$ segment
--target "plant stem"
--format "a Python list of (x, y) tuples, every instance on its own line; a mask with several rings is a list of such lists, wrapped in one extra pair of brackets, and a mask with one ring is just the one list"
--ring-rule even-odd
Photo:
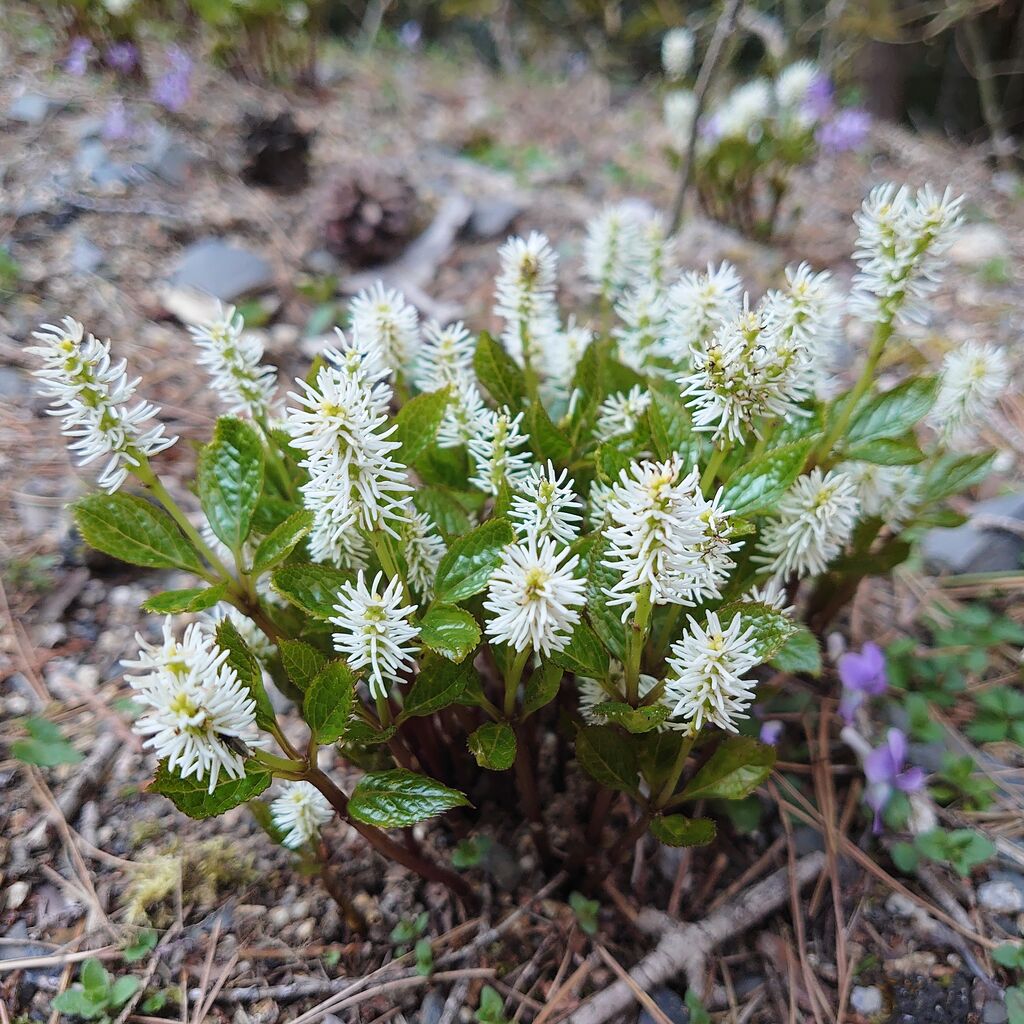
[(256, 421), (264, 437), (268, 464), (277, 482), (279, 487), (288, 498), (297, 502), (299, 498), (298, 492), (292, 479), (288, 472), (277, 443), (270, 430), (266, 417), (261, 416)]
[(683, 771), (694, 741), (695, 736), (688, 736), (683, 739), (675, 760), (665, 782), (654, 801), (655, 808), (660, 809), (666, 805), (672, 797)]
[(726, 450), (724, 446), (714, 448), (712, 455), (701, 477), (700, 484), (701, 491), (706, 494), (713, 485), (717, 475), (726, 457)]
[(351, 817), (348, 810), (349, 798), (323, 771), (311, 765), (303, 778), (318, 789), (329, 801), (337, 814), (365, 839), (381, 855), (400, 864), (429, 881), (439, 882), (458, 896), (467, 907), (475, 907), (478, 901), (466, 879), (393, 840), (381, 830)]
[(626, 700), (631, 706), (636, 707), (639, 701), (639, 678), (643, 651), (646, 641), (652, 609), (650, 584), (641, 588), (637, 598), (637, 606), (627, 631), (624, 669)]
[(366, 531), (370, 541), (386, 573), (392, 578), (396, 577), (401, 580), (405, 602), (411, 604), (411, 597), (408, 585), (404, 576), (400, 570), (391, 543), (391, 537), (382, 531)]
[(523, 651), (517, 653), (513, 662), (505, 676), (503, 712), (505, 719), (510, 720), (514, 717), (517, 692), (524, 668), (531, 653), (531, 649), (528, 645)]
[(258, 749), (253, 752), (253, 758), (275, 772), (302, 773), (306, 768), (305, 760), (299, 759), (282, 758)]

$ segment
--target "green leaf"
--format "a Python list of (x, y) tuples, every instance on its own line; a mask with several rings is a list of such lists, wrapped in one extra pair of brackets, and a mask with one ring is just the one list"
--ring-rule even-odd
[(455, 604), (485, 589), (492, 575), (501, 562), (503, 548), (513, 541), (513, 530), (505, 519), (491, 519), (452, 544), (439, 566), (435, 586), (435, 598), (438, 603)]
[(912, 843), (900, 841), (893, 844), (889, 852), (894, 865), (900, 872), (906, 875), (913, 875), (917, 870), (919, 862), (919, 855)]
[(576, 757), (581, 767), (600, 784), (612, 789), (635, 793), (637, 789), (637, 761), (634, 746), (613, 726), (598, 725), (585, 727), (578, 732), (576, 739)]
[(681, 795), (686, 800), (717, 798), (732, 800), (744, 798), (767, 779), (775, 762), (775, 749), (771, 746), (760, 743), (749, 737), (729, 736), (722, 741), (708, 760), (684, 788)]
[(401, 768), (366, 774), (353, 791), (348, 808), (350, 816), (359, 821), (382, 828), (408, 827), (458, 806), (471, 806), (465, 795), (430, 778)]
[(52, 1008), (61, 1012), (87, 1020), (95, 1019), (103, 1015), (108, 1005), (108, 1001), (105, 995), (99, 999), (95, 999), (82, 990), (73, 988), (61, 993), (54, 997), (51, 1003)]
[(64, 737), (61, 731), (54, 723), (39, 717), (30, 717), (22, 723), (31, 738), (18, 740), (12, 743), (10, 750), (12, 756), (21, 762), (39, 767), (52, 767), (63, 764), (76, 764), (84, 758)]
[(137, 933), (132, 941), (123, 948), (123, 959), (128, 962), (135, 962), (148, 955), (156, 946), (158, 938), (156, 930), (152, 928), (144, 928)]
[(618, 481), (622, 471), (628, 469), (631, 460), (627, 454), (611, 442), (606, 442), (599, 447), (596, 453), (595, 463), (598, 474), (605, 483), (612, 483)]
[[(428, 516), (441, 532), (446, 541), (469, 532), (472, 528), (473, 524), (466, 508), (461, 503), (461, 499), (466, 498), (467, 494), (442, 487), (421, 487), (412, 494), (413, 501), (418, 511)], [(476, 491), (472, 497), (481, 496)]]
[(515, 760), (517, 746), (515, 734), (510, 726), (505, 723), (488, 722), (478, 728), (468, 737), (468, 747), (480, 767), (497, 771), (504, 771), (511, 767)]
[(194, 777), (186, 779), (169, 771), (165, 761), (160, 761), (155, 778), (148, 790), (168, 797), (180, 811), (195, 819), (203, 819), (219, 815), (259, 795), (271, 785), (272, 777), (270, 771), (250, 759), (246, 764), (246, 774), (240, 779), (222, 778), (212, 793), (208, 792), (207, 780), (199, 781)]
[(303, 700), (303, 717), (319, 744), (329, 744), (340, 740), (345, 734), (351, 717), (355, 694), (355, 677), (343, 660), (337, 660), (327, 664), (310, 683)]
[(97, 958), (89, 958), (83, 964), (80, 974), (80, 979), (86, 991), (91, 995), (101, 995), (106, 999), (110, 985), (111, 979), (109, 974)]
[(84, 540), (93, 548), (127, 563), (150, 568), (178, 568), (202, 575), (202, 565), (196, 552), (169, 515), (139, 497), (122, 493), (90, 495), (73, 503), (72, 508), (76, 524)]
[(1018, 986), (1014, 986), (1007, 989), (1005, 993), (1005, 1008), (1007, 1012), (1007, 1024), (1024, 1024), (1024, 987)]
[(691, 819), (679, 814), (655, 817), (650, 826), (651, 833), (660, 841), (666, 845), (674, 847), (687, 847), (707, 845), (714, 840), (717, 830), (714, 821), (708, 818)]
[(547, 661), (533, 671), (525, 685), (522, 709), (522, 718), (525, 718), (546, 706), (557, 696), (564, 673), (563, 668), (552, 661)]
[(800, 625), (779, 650), (770, 660), (772, 667), (784, 672), (796, 674), (801, 673), (819, 677), (822, 671), (822, 662), (819, 642), (812, 632), (804, 626)]
[(631, 733), (636, 734), (648, 733), (659, 726), (669, 715), (669, 707), (659, 704), (634, 708), (627, 703), (608, 700), (594, 707), (594, 712), (621, 726)]
[(402, 448), (395, 454), (395, 458), (407, 465), (413, 465), (426, 448), (435, 441), (438, 430), (450, 401), (450, 389), (446, 387), (437, 391), (419, 395), (404, 404), (397, 414), (397, 428), (390, 440), (401, 442)]
[(950, 453), (943, 454), (927, 466), (921, 492), (921, 503), (934, 502), (964, 491), (978, 484), (988, 476), (996, 455), (995, 451), (986, 451), (978, 453), (960, 456)]
[(689, 412), (682, 402), (657, 390), (653, 390), (647, 415), (652, 439), (658, 459), (667, 460), (677, 453), (683, 458), (684, 464), (689, 465), (697, 461), (700, 450), (700, 440), (695, 437)]
[(1006, 942), (992, 950), (991, 955), (993, 960), (1002, 966), (1016, 970), (1024, 969), (1024, 943), (1014, 942)]
[(526, 394), (526, 387), (523, 372), (501, 345), (486, 332), (481, 332), (474, 355), (474, 369), (479, 382), (499, 405), (506, 405), (514, 413), (519, 409)]
[(599, 680), (607, 679), (609, 671), (609, 657), (596, 633), (582, 619), (576, 626), (568, 645), (560, 652), (552, 653), (551, 660), (578, 675)]
[(599, 904), (596, 900), (588, 899), (581, 892), (574, 891), (569, 894), (569, 904), (577, 918), (577, 922), (584, 933), (592, 936), (597, 934), (599, 923)]
[(118, 978), (112, 986), (110, 996), (110, 1004), (112, 1008), (116, 1009), (124, 1005), (138, 990), (140, 983), (139, 979), (131, 975), (126, 975)]
[(425, 661), (405, 699), (402, 717), (424, 717), (460, 701), (476, 671), (468, 664), (457, 664), (443, 658), (432, 657)]
[(258, 575), (274, 567), (284, 560), (309, 532), (313, 524), (313, 512), (306, 510), (300, 510), (291, 515), (279, 525), (259, 544), (253, 558), (252, 573)]
[(625, 654), (625, 629), (618, 606), (609, 606), (606, 591), (619, 582), (620, 576), (616, 571), (605, 566), (603, 562), (608, 555), (609, 543), (603, 539), (590, 551), (586, 591), (586, 613), (595, 631), (604, 645), (613, 656), (622, 662)]
[(916, 464), (924, 460), (925, 456), (914, 437), (898, 438), (885, 437), (852, 446), (844, 453), (844, 459), (867, 462), (879, 465), (891, 466)]
[(461, 662), (479, 645), (481, 634), (480, 627), (470, 613), (458, 607), (443, 604), (430, 607), (420, 624), (420, 639), (426, 647), (454, 662)]
[(142, 609), (147, 612), (166, 615), (171, 614), (196, 613), (212, 607), (224, 599), (230, 586), (226, 580), (213, 586), (167, 591), (152, 596), (142, 603)]
[(235, 670), (241, 684), (247, 688), (250, 695), (256, 702), (256, 723), (262, 729), (270, 729), (276, 725), (276, 718), (273, 706), (264, 688), (262, 668), (259, 661), (245, 642), (234, 623), (229, 619), (223, 619), (218, 623), (215, 634), (217, 645), (228, 653), (226, 664)]
[(251, 425), (235, 417), (221, 417), (217, 422), (213, 439), (200, 453), (197, 469), (197, 486), (201, 505), (213, 532), (232, 552), (239, 552), (251, 529), (252, 519), (263, 488), (264, 476), (264, 450), (259, 434)]
[(541, 462), (550, 459), (556, 464), (563, 464), (569, 459), (572, 447), (569, 441), (554, 424), (540, 401), (535, 401), (528, 406), (524, 420), (524, 431), (529, 434), (531, 448)]
[(313, 563), (297, 563), (284, 566), (274, 571), (271, 578), (272, 588), (283, 597), (308, 614), (321, 619), (329, 619), (334, 615), (339, 593), (344, 585), (352, 581), (352, 575), (331, 566)]
[(481, 1024), (507, 1024), (507, 1019), (504, 1015), (504, 998), (493, 987), (486, 985), (481, 989), (479, 1005), (475, 1013), (475, 1019)]
[(760, 602), (733, 602), (721, 607), (718, 611), (719, 619), (723, 627), (728, 627), (736, 613), (740, 614), (742, 630), (753, 627), (755, 650), (762, 662), (768, 662), (780, 652), (792, 636), (801, 628), (786, 615)]
[(307, 643), (298, 640), (284, 639), (279, 642), (278, 646), (281, 654), (283, 666), (288, 677), (299, 689), (305, 692), (313, 680), (327, 664), (327, 659), (322, 653)]
[(722, 501), (722, 508), (733, 510), (737, 516), (749, 515), (771, 509), (785, 493), (800, 474), (811, 448), (811, 442), (806, 440), (773, 449), (748, 463), (732, 475), (725, 489)]
[(846, 442), (851, 448), (883, 438), (898, 438), (904, 435), (926, 415), (934, 404), (937, 395), (939, 382), (938, 377), (911, 377), (889, 391), (872, 397), (856, 410), (846, 431)]

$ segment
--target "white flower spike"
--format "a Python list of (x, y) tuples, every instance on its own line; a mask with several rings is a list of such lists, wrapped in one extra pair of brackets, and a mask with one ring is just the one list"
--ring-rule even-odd
[(318, 835), (321, 826), (330, 821), (335, 813), (329, 802), (312, 784), (302, 781), (283, 782), (281, 793), (271, 802), (271, 818), (275, 827), (285, 833), (282, 843), (290, 849), (298, 849)]

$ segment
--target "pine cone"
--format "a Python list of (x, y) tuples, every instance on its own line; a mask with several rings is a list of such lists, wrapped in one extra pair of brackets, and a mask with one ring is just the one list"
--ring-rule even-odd
[(297, 126), (290, 112), (286, 111), (271, 118), (249, 115), (245, 118), (246, 132), (243, 142), (246, 156), (243, 177), (247, 182), (287, 191), (297, 191), (309, 182), (309, 153), (312, 136)]
[(419, 199), (412, 185), (404, 177), (373, 171), (354, 173), (335, 181), (329, 189), (323, 226), (324, 244), (331, 253), (348, 264), (363, 267), (389, 262), (398, 257), (416, 232), (418, 223)]

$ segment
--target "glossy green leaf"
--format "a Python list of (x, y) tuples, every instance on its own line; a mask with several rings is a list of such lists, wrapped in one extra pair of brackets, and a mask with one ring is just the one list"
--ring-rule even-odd
[(201, 575), (202, 567), (198, 554), (168, 514), (139, 497), (122, 493), (90, 495), (77, 501), (71, 506), (77, 526), (84, 540), (93, 548), (127, 563), (150, 568), (179, 568)]
[(763, 662), (768, 662), (778, 654), (787, 642), (798, 630), (799, 626), (786, 615), (760, 602), (733, 602), (721, 607), (718, 611), (719, 620), (724, 628), (730, 624), (736, 614), (740, 614), (742, 630), (752, 628), (755, 641), (755, 650)]
[(421, 717), (426, 716), (460, 701), (475, 676), (475, 669), (468, 663), (457, 664), (445, 658), (431, 656), (423, 664), (412, 686), (406, 694), (402, 717)]
[(526, 387), (523, 372), (501, 345), (486, 332), (481, 332), (474, 355), (474, 369), (479, 382), (499, 405), (507, 406), (514, 413), (519, 409), (526, 394)]
[(428, 446), (434, 442), (450, 400), (450, 388), (444, 388), (437, 391), (419, 395), (404, 404), (397, 414), (397, 428), (390, 439), (401, 443), (401, 450), (395, 453), (395, 458), (406, 465), (413, 465)]
[(421, 487), (413, 493), (412, 498), (417, 510), (430, 518), (447, 542), (472, 530), (473, 523), (468, 510), (461, 502), (468, 497), (474, 497), (479, 495), (468, 496), (464, 493), (441, 487)]
[(568, 645), (561, 651), (552, 653), (551, 660), (578, 675), (599, 680), (607, 679), (609, 671), (609, 656), (596, 633), (585, 621), (581, 620), (575, 627)]
[(700, 450), (700, 439), (695, 436), (689, 412), (680, 400), (669, 396), (657, 390), (651, 390), (651, 400), (647, 414), (652, 439), (659, 459), (666, 460), (677, 454), (681, 455), (686, 469), (697, 462)]
[(878, 465), (894, 466), (899, 465), (912, 465), (920, 462), (926, 457), (915, 439), (911, 437), (899, 438), (884, 437), (852, 446), (844, 453), (844, 460), (863, 461)]
[(611, 722), (621, 726), (632, 734), (642, 734), (650, 732), (663, 723), (669, 714), (669, 708), (662, 704), (639, 707), (635, 708), (624, 702), (607, 700), (594, 707), (594, 713), (602, 716)]
[(310, 683), (305, 693), (303, 704), (303, 716), (318, 743), (327, 744), (336, 742), (344, 736), (350, 722), (355, 696), (355, 677), (343, 660), (337, 660), (327, 664)]
[(855, 447), (882, 438), (901, 438), (931, 410), (937, 395), (939, 382), (937, 377), (911, 377), (892, 389), (869, 399), (854, 413), (846, 432), (846, 442), (849, 447)]
[(822, 673), (822, 660), (819, 642), (812, 632), (803, 626), (799, 626), (774, 656), (769, 660), (772, 666), (782, 672), (807, 674), (817, 677)]
[(941, 455), (927, 466), (921, 492), (921, 502), (934, 502), (964, 491), (977, 485), (989, 475), (996, 455), (995, 451), (986, 451), (963, 456), (949, 453)]
[(262, 441), (254, 427), (238, 418), (225, 416), (218, 419), (213, 440), (200, 451), (197, 469), (197, 488), (201, 504), (213, 533), (232, 551), (239, 551), (250, 532), (254, 513), (263, 488), (265, 459)]
[(612, 789), (635, 793), (637, 789), (637, 776), (638, 770), (635, 748), (621, 732), (612, 726), (599, 725), (585, 727), (578, 732), (576, 740), (576, 757), (581, 767), (600, 784)]
[(281, 523), (259, 544), (253, 558), (252, 573), (258, 575), (276, 566), (285, 560), (295, 547), (309, 532), (313, 524), (313, 512), (306, 510), (301, 510), (294, 513)]
[(273, 589), (290, 602), (314, 617), (328, 619), (335, 615), (338, 602), (338, 595), (344, 585), (352, 581), (352, 574), (327, 565), (312, 563), (296, 563), (283, 566), (272, 573), (271, 582)]
[(250, 696), (256, 701), (256, 722), (261, 729), (269, 729), (276, 724), (275, 711), (264, 686), (262, 669), (259, 661), (250, 649), (234, 624), (230, 619), (222, 619), (217, 625), (215, 634), (217, 645), (228, 654), (226, 664), (235, 670), (240, 683), (248, 689)]
[(748, 737), (730, 736), (722, 740), (712, 755), (685, 787), (680, 795), (687, 800), (718, 798), (730, 800), (740, 799), (748, 795), (769, 777), (777, 755), (774, 748)]
[(531, 447), (540, 462), (551, 459), (555, 464), (561, 464), (567, 461), (571, 452), (571, 443), (554, 424), (540, 401), (535, 401), (528, 406), (524, 420), (524, 432), (529, 434)]
[(510, 726), (505, 723), (488, 722), (478, 728), (468, 737), (468, 746), (478, 765), (489, 770), (504, 771), (511, 767), (515, 760), (517, 746), (515, 734)]
[(142, 610), (156, 614), (173, 614), (196, 613), (212, 607), (224, 599), (227, 593), (229, 585), (227, 580), (213, 586), (167, 591), (149, 597), (142, 605)]
[(327, 659), (319, 650), (302, 641), (283, 638), (278, 644), (283, 666), (288, 677), (299, 689), (305, 692), (314, 679), (327, 664)]
[(485, 589), (493, 573), (501, 563), (503, 548), (512, 542), (513, 532), (509, 523), (502, 519), (491, 519), (453, 543), (439, 565), (435, 586), (436, 602), (455, 604)]
[(674, 847), (690, 847), (707, 845), (715, 839), (717, 829), (713, 820), (706, 818), (691, 819), (679, 814), (654, 817), (650, 826), (651, 833), (660, 841), (666, 845)]
[(739, 517), (769, 510), (777, 503), (800, 474), (810, 450), (811, 442), (806, 440), (770, 450), (739, 469), (731, 477), (726, 485), (722, 501), (722, 508), (733, 510)]
[(608, 555), (608, 542), (603, 539), (589, 552), (586, 592), (586, 614), (596, 633), (607, 650), (620, 661), (625, 657), (625, 626), (621, 620), (621, 606), (609, 606), (606, 591), (620, 581), (620, 574), (602, 564)]
[(353, 791), (348, 808), (350, 816), (359, 821), (382, 828), (409, 827), (458, 806), (471, 806), (465, 795), (430, 778), (400, 768), (366, 774)]
[(522, 717), (525, 718), (551, 703), (557, 695), (564, 673), (564, 669), (552, 661), (547, 661), (532, 672), (525, 685), (522, 708)]
[(193, 777), (185, 779), (167, 770), (166, 761), (161, 761), (154, 780), (147, 790), (168, 797), (180, 811), (193, 818), (203, 819), (219, 815), (259, 795), (269, 787), (272, 781), (272, 773), (254, 761), (246, 762), (246, 774), (240, 779), (225, 778), (224, 774), (212, 793), (208, 793), (208, 780), (199, 781)]
[(454, 606), (441, 604), (430, 607), (420, 624), (420, 638), (423, 644), (431, 650), (454, 662), (461, 662), (479, 645), (481, 634), (480, 627), (468, 611)]

